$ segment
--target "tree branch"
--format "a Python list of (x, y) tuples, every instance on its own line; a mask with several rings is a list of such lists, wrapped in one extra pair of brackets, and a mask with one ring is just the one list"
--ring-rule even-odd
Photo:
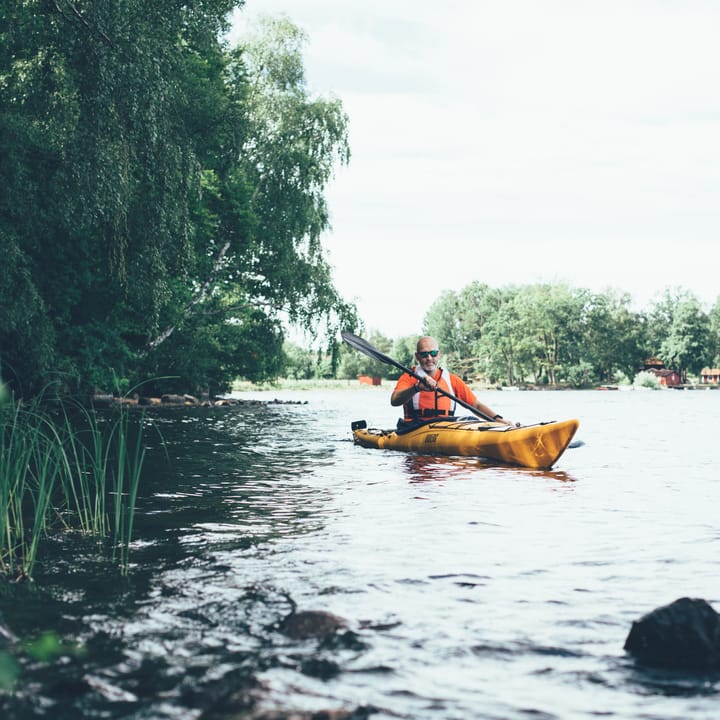
[[(76, 6), (71, 0), (66, 0), (66, 4), (76, 18), (89, 30), (99, 35), (109, 46), (114, 47), (114, 44), (105, 32), (97, 28), (92, 27), (86, 18), (82, 14)], [(58, 0), (53, 0), (53, 4), (60, 15), (64, 18), (69, 21), (70, 19), (60, 6)]]
[[(221, 267), (230, 247), (229, 240), (221, 249), (217, 257), (211, 273), (207, 280), (203, 284), (190, 302), (182, 312), (181, 321), (193, 315), (196, 311), (197, 306), (204, 301), (212, 285), (214, 279)], [(147, 350), (150, 351), (155, 349), (172, 335), (180, 323), (179, 322), (169, 326), (156, 337), (147, 344)]]

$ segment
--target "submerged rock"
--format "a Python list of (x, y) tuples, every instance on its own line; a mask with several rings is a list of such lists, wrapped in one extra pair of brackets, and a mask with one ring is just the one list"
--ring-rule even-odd
[[(342, 709), (334, 710), (300, 711), (271, 711), (257, 715), (252, 716), (254, 720), (367, 720), (379, 711), (371, 706), (360, 706), (351, 710)], [(242, 716), (242, 718), (238, 717), (237, 720), (247, 720), (247, 716)]]
[(291, 613), (280, 622), (278, 629), (284, 634), (293, 639), (323, 638), (333, 634), (342, 628), (346, 628), (346, 620), (326, 611), (317, 611), (309, 610)]
[(648, 665), (673, 669), (700, 670), (720, 670), (720, 616), (705, 600), (683, 597), (668, 605), (657, 608), (633, 623), (625, 642), (624, 649), (638, 660)]
[(300, 668), (300, 672), (308, 676), (323, 680), (328, 680), (338, 676), (341, 672), (340, 665), (335, 661), (322, 658), (308, 658), (301, 663)]

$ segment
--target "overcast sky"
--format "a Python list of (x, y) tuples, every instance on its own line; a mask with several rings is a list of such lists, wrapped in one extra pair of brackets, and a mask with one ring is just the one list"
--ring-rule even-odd
[(324, 237), (338, 290), (356, 303), (368, 328), (392, 337), (420, 332), (425, 312), (445, 289), (459, 289), (475, 280), (494, 286), (558, 281), (599, 291), (611, 288), (627, 291), (642, 308), (666, 288), (690, 289), (709, 308), (719, 295), (718, 266), (720, 246), (720, 3), (707, 0), (376, 0), (249, 0), (235, 20), (238, 31), (257, 14), (286, 15), (309, 35), (304, 57), (311, 93), (340, 98), (350, 119), (351, 165), (340, 169), (327, 193), (333, 229)]

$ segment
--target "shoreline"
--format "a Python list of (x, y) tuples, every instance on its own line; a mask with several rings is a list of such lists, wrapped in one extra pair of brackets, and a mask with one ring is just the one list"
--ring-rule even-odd
[[(384, 380), (381, 384), (371, 385), (361, 382), (356, 379), (316, 379), (302, 380), (282, 379), (275, 383), (267, 383), (255, 384), (248, 381), (236, 381), (232, 384), (231, 393), (242, 392), (261, 392), (329, 390), (355, 391), (360, 390), (366, 390), (387, 392), (392, 390), (395, 380)], [(695, 390), (699, 391), (708, 390), (720, 390), (720, 385), (708, 385), (696, 383), (689, 383), (674, 387), (643, 388), (629, 384), (611, 385), (605, 384), (584, 388), (576, 388), (563, 385), (550, 386), (529, 384), (521, 386), (502, 386), (469, 382), (469, 386), (473, 391), (482, 392), (494, 391), (503, 392), (554, 392), (569, 391), (612, 392), (617, 391), (624, 392), (640, 390)]]

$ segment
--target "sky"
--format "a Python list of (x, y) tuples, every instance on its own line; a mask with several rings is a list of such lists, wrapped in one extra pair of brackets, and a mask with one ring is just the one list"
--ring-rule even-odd
[(475, 281), (497, 287), (555, 281), (598, 292), (614, 289), (631, 293), (636, 310), (649, 305), (667, 289), (688, 289), (709, 309), (719, 297), (720, 205), (720, 3), (706, 0), (305, 0), (249, 0), (236, 15), (231, 41), (259, 15), (286, 16), (308, 34), (304, 55), (309, 93), (340, 99), (349, 118), (350, 164), (339, 168), (326, 193), (333, 227), (323, 238), (339, 293), (356, 303), (367, 332), (375, 330), (391, 338), (421, 333), (425, 313), (444, 291), (460, 289)]

